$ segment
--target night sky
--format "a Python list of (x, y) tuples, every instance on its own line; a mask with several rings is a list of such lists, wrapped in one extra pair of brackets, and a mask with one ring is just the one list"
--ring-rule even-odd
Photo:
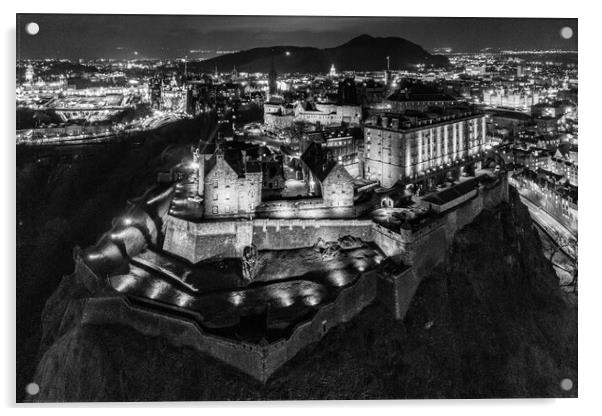
[[(202, 50), (221, 51), (242, 50), (264, 46), (284, 45), (326, 47), (337, 46), (361, 34), (376, 36), (401, 36), (430, 50), (434, 48), (451, 47), (455, 51), (476, 51), (486, 47), (509, 49), (554, 49), (577, 50), (577, 19), (457, 18), (334, 17), (214, 16), (116, 15), (17, 15), (17, 58), (172, 58), (188, 56), (189, 58), (214, 56), (215, 52), (203, 55)], [(39, 24), (41, 30), (34, 37), (25, 33), (25, 25), (32, 21)], [(560, 37), (560, 30), (566, 26), (572, 27), (574, 35), (569, 41)]]

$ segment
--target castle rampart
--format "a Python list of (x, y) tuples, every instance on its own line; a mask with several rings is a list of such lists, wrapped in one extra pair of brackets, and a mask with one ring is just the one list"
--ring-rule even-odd
[(335, 241), (347, 234), (368, 241), (372, 241), (372, 221), (368, 220), (306, 219), (258, 219), (195, 223), (169, 216), (165, 223), (165, 231), (164, 250), (195, 263), (208, 258), (219, 257), (241, 257), (243, 248), (254, 243), (259, 250), (273, 250), (311, 247), (321, 238), (326, 241)]
[(371, 271), (361, 275), (356, 283), (341, 290), (335, 300), (319, 309), (312, 319), (296, 326), (289, 337), (267, 345), (259, 345), (241, 341), (234, 341), (207, 333), (191, 318), (162, 310), (154, 312), (151, 308), (139, 307), (122, 295), (92, 298), (88, 300), (84, 309), (82, 324), (87, 325), (113, 324), (118, 323), (128, 326), (145, 335), (166, 338), (175, 346), (188, 346), (228, 364), (264, 383), (279, 368), (309, 344), (319, 341), (326, 332), (341, 323), (350, 320), (375, 299), (376, 293), (377, 271)]
[(297, 219), (285, 220), (263, 219), (255, 219), (253, 223), (253, 242), (259, 250), (273, 250), (303, 248), (313, 246), (321, 238), (325, 241), (336, 241), (341, 237), (349, 235), (367, 241), (372, 241), (372, 221), (352, 219), (348, 220), (340, 220), (330, 219), (318, 220), (314, 219), (310, 220)]
[[(484, 209), (492, 208), (508, 198), (507, 179), (501, 176), (496, 182), (478, 188), (476, 195), (424, 224), (421, 228), (392, 230), (370, 220), (348, 219), (263, 219), (220, 221), (196, 223), (168, 216), (164, 222), (164, 250), (194, 262), (210, 257), (239, 257), (244, 247), (254, 243), (259, 250), (279, 250), (313, 246), (320, 237), (325, 241), (335, 241), (347, 235), (373, 242), (392, 260), (360, 275), (357, 281), (341, 290), (335, 299), (317, 309), (312, 318), (297, 325), (287, 338), (265, 345), (227, 339), (205, 332), (194, 319), (192, 311), (173, 307), (165, 308), (149, 300), (142, 306), (132, 302), (124, 295), (115, 292), (115, 296), (90, 297), (84, 310), (83, 324), (121, 323), (147, 335), (164, 337), (176, 346), (185, 345), (228, 364), (263, 382), (307, 345), (318, 341), (333, 327), (354, 317), (365, 307), (376, 299), (384, 303), (397, 319), (403, 319), (422, 278), (444, 261), (456, 232), (469, 223)], [(98, 276), (83, 260), (79, 249), (74, 252), (77, 273), (82, 274), (84, 285), (96, 294), (107, 276)]]

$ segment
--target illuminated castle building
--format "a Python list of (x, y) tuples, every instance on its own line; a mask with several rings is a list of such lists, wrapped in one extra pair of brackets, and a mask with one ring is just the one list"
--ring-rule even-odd
[(313, 141), (300, 158), (303, 164), (304, 176), (308, 179), (309, 187), (309, 191), (316, 196), (321, 196), (326, 207), (349, 207), (354, 205), (354, 193), (353, 178), (342, 164), (329, 157), (329, 153), (321, 146), (317, 143)]
[(460, 167), (469, 164), (485, 150), (486, 138), (485, 115), (468, 110), (454, 109), (436, 115), (408, 111), (404, 113), (387, 113), (371, 116), (366, 122), (364, 133), (364, 141), (365, 175), (367, 179), (379, 181), (382, 186), (391, 187), (399, 181), (410, 183), (435, 174), (448, 173), (455, 175)]
[(196, 161), (198, 165), (198, 193), (204, 200), (204, 217), (209, 218), (222, 217), (242, 217), (250, 215), (261, 202), (262, 178), (262, 171), (261, 164), (257, 161), (248, 161), (244, 150), (234, 149), (223, 149), (219, 146), (213, 155), (207, 159), (203, 156), (197, 154)]
[(351, 125), (358, 125), (361, 121), (361, 106), (357, 105), (338, 105), (335, 103), (304, 103), (298, 102), (294, 110), (295, 116), (295, 120), (299, 121), (303, 121), (314, 124), (319, 124), (323, 126), (339, 126), (344, 122)]

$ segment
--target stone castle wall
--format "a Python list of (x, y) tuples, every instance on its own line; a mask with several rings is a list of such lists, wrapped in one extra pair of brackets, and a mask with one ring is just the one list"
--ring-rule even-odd
[(195, 223), (173, 217), (169, 217), (165, 222), (165, 236), (163, 249), (175, 255), (186, 259), (193, 263), (209, 258), (241, 257), (244, 247), (254, 244), (260, 250), (275, 250), (311, 247), (321, 238), (326, 241), (337, 241), (341, 236), (349, 235), (360, 238), (366, 241), (372, 241), (372, 222), (368, 220), (340, 220), (332, 219), (328, 220), (304, 219), (261, 219)]
[(269, 345), (266, 350), (266, 369), (263, 381), (267, 380), (275, 371), (292, 358), (304, 347), (321, 339), (326, 332), (343, 322), (349, 321), (373, 301), (376, 297), (376, 286), (378, 278), (378, 272), (374, 270), (362, 274), (358, 281), (351, 286), (344, 289), (337, 297), (335, 301), (320, 308), (312, 319), (298, 325), (288, 339)]
[(336, 241), (341, 237), (348, 235), (359, 238), (365, 241), (372, 241), (372, 220), (304, 220), (300, 219), (290, 220), (256, 219), (253, 223), (253, 242), (259, 250), (278, 250), (311, 247), (321, 238), (325, 241)]
[(92, 298), (88, 300), (84, 309), (82, 325), (98, 325), (119, 323), (132, 328), (142, 334), (153, 337), (162, 337), (168, 339), (171, 344), (177, 347), (189, 347), (222, 361), (260, 380), (263, 372), (263, 359), (262, 347), (241, 341), (233, 341), (205, 333), (194, 320), (175, 314), (170, 315), (164, 311), (156, 312), (148, 308), (135, 306), (123, 296), (111, 296), (109, 297)]
[[(384, 303), (397, 319), (403, 319), (422, 278), (444, 260), (456, 232), (469, 223), (484, 209), (492, 208), (508, 198), (507, 181), (502, 179), (497, 185), (479, 189), (479, 194), (417, 231), (402, 230), (396, 233), (368, 220), (302, 220), (261, 219), (219, 222), (193, 223), (171, 217), (165, 222), (166, 232), (165, 249), (192, 261), (207, 255), (238, 257), (243, 247), (253, 243), (260, 249), (287, 249), (313, 246), (319, 237), (331, 242), (345, 235), (350, 235), (374, 242), (390, 257), (399, 259), (406, 265), (405, 269), (389, 274), (376, 269), (362, 274), (356, 283), (341, 290), (336, 299), (318, 309), (312, 319), (295, 327), (288, 338), (264, 346), (231, 340), (208, 334), (191, 318), (192, 312), (158, 305), (159, 310), (137, 306), (121, 295), (89, 299), (84, 310), (83, 324), (121, 323), (147, 335), (164, 337), (177, 346), (188, 346), (230, 365), (263, 382), (307, 345), (320, 340), (328, 330), (341, 323), (350, 320), (375, 299)], [(99, 285), (103, 280), (87, 267), (76, 253), (76, 270), (82, 273), (87, 286)]]
[(372, 271), (363, 274), (353, 285), (343, 289), (334, 301), (320, 308), (311, 320), (298, 325), (288, 338), (263, 346), (242, 341), (233, 341), (204, 332), (193, 319), (164, 310), (158, 311), (136, 305), (122, 295), (94, 298), (88, 300), (84, 309), (82, 325), (98, 325), (119, 323), (128, 326), (145, 335), (169, 339), (173, 345), (190, 347), (230, 365), (264, 383), (279, 368), (309, 344), (319, 341), (325, 333), (339, 324), (350, 320), (375, 299), (376, 295), (377, 273)]
[(255, 215), (260, 218), (274, 218), (289, 219), (300, 218), (305, 219), (328, 218), (355, 218), (357, 215), (357, 209), (353, 205), (334, 207), (327, 205), (323, 198), (305, 198), (296, 200), (280, 200), (265, 202), (255, 209)]
[(164, 224), (165, 239), (163, 243), (163, 250), (185, 259), (193, 263), (209, 258), (240, 257), (244, 247), (252, 244), (252, 221), (240, 220), (196, 223), (168, 216)]
[(416, 274), (413, 268), (408, 268), (395, 275), (383, 275), (379, 277), (377, 285), (377, 297), (390, 311), (396, 319), (400, 320), (404, 318), (413, 297), (422, 278)]
[(386, 254), (394, 260), (398, 260), (411, 267), (399, 275), (383, 276), (379, 281), (378, 299), (386, 305), (393, 313), (397, 319), (403, 319), (413, 296), (422, 278), (430, 273), (434, 268), (445, 260), (456, 233), (465, 226), (473, 221), (483, 210), (492, 208), (504, 201), (508, 201), (508, 181), (504, 178), (494, 185), (487, 188), (481, 188), (475, 197), (451, 210), (422, 228), (414, 232), (402, 229), (397, 233), (379, 225), (374, 224), (374, 241), (381, 249)]

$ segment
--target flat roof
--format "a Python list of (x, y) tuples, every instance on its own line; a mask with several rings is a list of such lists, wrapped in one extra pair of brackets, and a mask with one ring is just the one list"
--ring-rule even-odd
[(463, 182), (459, 184), (449, 188), (429, 195), (423, 198), (423, 200), (434, 204), (441, 205), (448, 203), (468, 193), (473, 190), (477, 187), (479, 182), (476, 177)]

